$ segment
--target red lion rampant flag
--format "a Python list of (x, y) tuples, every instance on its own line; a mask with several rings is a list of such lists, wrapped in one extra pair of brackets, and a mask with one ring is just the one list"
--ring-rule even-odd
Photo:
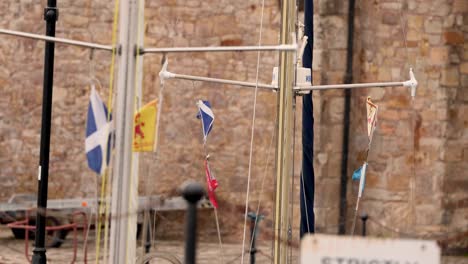
[(207, 184), (208, 194), (209, 199), (212, 204), (215, 208), (218, 208), (218, 205), (216, 199), (215, 192), (214, 192), (218, 186), (218, 183), (216, 179), (212, 174), (209, 166), (208, 159), (205, 159), (204, 166), (205, 164), (205, 171)]

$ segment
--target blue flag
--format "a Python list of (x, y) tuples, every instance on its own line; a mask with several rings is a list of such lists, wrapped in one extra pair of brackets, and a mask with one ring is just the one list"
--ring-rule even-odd
[[(302, 172), (300, 191), (300, 210), (301, 214), (300, 218), (300, 237), (307, 233), (314, 233), (315, 227), (314, 204), (314, 196), (315, 186), (313, 160), (314, 130), (313, 104), (312, 99), (312, 93), (307, 93), (302, 98), (303, 102), (302, 117), (302, 145), (303, 149), (302, 164)], [(309, 38), (303, 54), (303, 67), (308, 68), (312, 68), (313, 50), (313, 0), (304, 0), (304, 22), (305, 26), (304, 33)]]
[(353, 173), (352, 179), (355, 180), (360, 180), (359, 187), (358, 197), (361, 197), (363, 193), (365, 187), (366, 177), (366, 172), (368, 163), (366, 161), (362, 166)]
[(356, 180), (355, 181), (360, 179), (361, 177), (362, 169), (363, 167), (362, 166), (360, 167), (356, 170), (354, 172), (352, 176), (352, 180)]
[[(103, 174), (105, 168), (109, 161), (110, 151), (109, 153), (110, 147), (109, 148), (110, 141), (109, 139), (111, 130), (110, 126), (110, 122), (107, 121), (108, 111), (100, 97), (92, 85), (88, 110), (86, 128), (86, 134), (85, 147), (88, 164), (89, 167), (98, 174)], [(102, 162), (106, 159), (106, 163)]]
[(197, 104), (199, 111), (197, 115), (197, 119), (201, 119), (202, 123), (203, 135), (204, 143), (206, 143), (207, 137), (211, 130), (213, 126), (214, 119), (214, 115), (210, 105), (209, 101), (205, 101), (199, 100)]

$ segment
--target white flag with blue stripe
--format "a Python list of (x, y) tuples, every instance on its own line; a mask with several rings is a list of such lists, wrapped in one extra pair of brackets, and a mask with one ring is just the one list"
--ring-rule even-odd
[[(97, 173), (102, 175), (109, 161), (109, 153), (108, 148), (109, 146), (110, 124), (107, 120), (108, 115), (108, 111), (105, 105), (96, 91), (94, 86), (92, 85), (89, 104), (87, 118), (85, 147), (88, 164), (91, 169)], [(103, 162), (105, 160), (108, 162)]]
[(199, 114), (198, 112), (197, 118), (201, 119), (202, 123), (203, 135), (204, 143), (206, 143), (207, 137), (211, 130), (213, 125), (214, 119), (214, 115), (212, 109), (211, 111), (211, 106), (209, 102), (208, 101), (198, 100), (197, 105), (199, 109)]

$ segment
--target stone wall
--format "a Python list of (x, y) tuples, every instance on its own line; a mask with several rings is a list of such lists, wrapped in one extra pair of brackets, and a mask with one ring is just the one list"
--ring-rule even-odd
[[(466, 62), (466, 50), (468, 1), (366, 1), (358, 4), (358, 48), (360, 81), (399, 81), (408, 78), (408, 70), (412, 66), (419, 82), (419, 87), (415, 100), (410, 99), (407, 88), (370, 89), (353, 93), (353, 152), (357, 153), (365, 148), (364, 119), (356, 116), (364, 114), (364, 99), (369, 94), (379, 106), (379, 121), (370, 156), (367, 187), (362, 209), (381, 224), (370, 223), (370, 232), (377, 235), (405, 236), (426, 235), (433, 238), (437, 234), (451, 235), (466, 228), (468, 217), (466, 205), (468, 175), (463, 154), (466, 149), (466, 122), (463, 117), (466, 106), (467, 94), (466, 72), (463, 66)], [(356, 186), (350, 186), (350, 201), (356, 193)], [(355, 159), (353, 168), (357, 168), (361, 162)], [(392, 228), (382, 228), (382, 224)], [(408, 37), (405, 43), (404, 34)]]
[[(1, 86), (0, 137), (0, 180), (2, 184), (1, 200), (5, 202), (13, 193), (35, 193), (37, 189), (37, 169), (39, 161), (39, 147), (42, 100), (42, 86), (44, 43), (33, 40), (2, 35), (0, 39), (0, 82)], [(84, 151), (84, 130), (89, 94), (90, 72), (89, 50), (61, 45), (56, 46), (52, 123), (49, 198), (76, 197), (83, 197), (94, 192), (95, 176), (87, 167)], [(57, 36), (79, 40), (109, 43), (111, 38), (112, 3), (84, 1), (59, 1), (60, 15), (57, 27)], [(45, 33), (45, 23), (42, 18), (45, 1), (26, 1), (2, 1), (0, 14), (1, 18), (0, 27), (10, 29), (40, 34)], [(108, 83), (109, 53), (96, 52), (94, 58), (95, 75), (105, 87)], [(105, 89), (101, 88), (102, 98), (106, 98)]]
[[(254, 93), (253, 89), (186, 81), (170, 80), (165, 85), (158, 156), (146, 153), (141, 155), (140, 194), (178, 195), (176, 191), (186, 180), (204, 181), (202, 136), (195, 103), (199, 99), (210, 100), (217, 119), (207, 144), (213, 170), (220, 183), (218, 190), (222, 228), (238, 242), (242, 237), (243, 216), (247, 182), (250, 138)], [(36, 193), (36, 184), (41, 116), (43, 43), (14, 37), (2, 36), (0, 42), (0, 82), (2, 91), (1, 108), (1, 142), (0, 177), (2, 184), (1, 200), (5, 201), (14, 193)], [(56, 50), (49, 192), (49, 198), (94, 197), (99, 179), (87, 167), (84, 151), (84, 133), (89, 94), (89, 85), (93, 74), (103, 86), (97, 88), (105, 102), (108, 96), (110, 54), (96, 50), (91, 61), (89, 50), (57, 44)], [(186, 46), (258, 45), (261, 5), (256, 1), (167, 1), (147, 1), (145, 12), (145, 45), (153, 47)], [(274, 144), (273, 137), (275, 129), (276, 97), (275, 93), (259, 91), (251, 179), (250, 208), (256, 208), (258, 200), (262, 197), (262, 212), (268, 215), (268, 225), (271, 225), (274, 195)], [(57, 36), (106, 44), (111, 42), (113, 1), (58, 1), (60, 15), (57, 25)], [(255, 81), (257, 61), (257, 53), (229, 53), (169, 54), (169, 69), (173, 72), (221, 78)], [(31, 1), (4, 2), (0, 3), (2, 20), (0, 27), (34, 33), (43, 34), (45, 25), (42, 18), (44, 4)], [(160, 88), (158, 76), (162, 57), (158, 55), (147, 55), (144, 60), (143, 104), (155, 98)], [(277, 0), (266, 1), (263, 23), (262, 44), (278, 44), (280, 11)], [(272, 69), (279, 61), (275, 52), (265, 52), (260, 55), (259, 82), (270, 83)], [(176, 214), (168, 214), (161, 230), (170, 238), (172, 218), (182, 222), (183, 218)], [(214, 220), (211, 210), (206, 217), (208, 232), (214, 231)], [(173, 233), (180, 237), (183, 228), (176, 226)], [(261, 196), (259, 190), (263, 181), (265, 186)]]
[[(380, 225), (386, 224), (406, 233), (424, 235), (458, 231), (467, 225), (467, 184), (468, 139), (466, 118), (468, 89), (467, 2), (463, 0), (418, 1), (379, 0), (357, 2), (356, 19), (354, 82), (406, 80), (410, 66), (414, 68), (420, 87), (413, 102), (406, 87), (352, 91), (349, 175), (362, 163), (362, 153), (367, 143), (365, 123), (365, 98), (369, 94), (380, 107), (378, 127), (370, 154), (367, 186), (362, 207), (375, 222), (369, 223), (370, 235), (398, 236)], [(188, 180), (203, 181), (203, 149), (199, 122), (196, 118), (196, 100), (203, 99), (212, 103), (216, 121), (207, 143), (207, 150), (212, 158), (212, 168), (220, 184), (217, 192), (220, 206), (221, 227), (225, 238), (234, 242), (242, 239), (243, 217), (247, 183), (251, 125), (254, 95), (253, 89), (170, 79), (165, 85), (158, 154), (142, 154), (140, 168), (140, 194), (176, 195), (178, 187)], [(1, 187), (0, 200), (5, 201), (14, 193), (35, 193), (41, 116), (43, 43), (1, 35), (0, 42), (0, 174)], [(91, 76), (95, 76), (102, 85), (98, 90), (105, 101), (108, 95), (110, 54), (96, 50), (91, 60), (89, 50), (57, 44), (56, 55), (49, 198), (94, 197), (99, 179), (87, 167), (84, 151), (84, 131)], [(191, 1), (162, 0), (146, 2), (145, 47), (183, 46), (258, 45), (261, 7), (259, 1)], [(317, 232), (337, 233), (344, 102), (343, 91), (314, 92), (316, 199)], [(331, 0), (316, 0), (315, 5), (315, 45), (313, 70), (315, 84), (343, 83), (345, 71), (347, 22), (347, 1)], [(273, 219), (274, 185), (274, 139), (276, 107), (276, 94), (258, 91), (249, 207), (254, 210), (261, 199), (261, 211), (267, 216), (263, 226), (270, 231)], [(79, 1), (61, 0), (57, 36), (106, 44), (111, 42), (112, 16), (113, 8), (112, 1)], [(251, 81), (256, 79), (257, 53), (169, 54), (169, 70), (178, 73)], [(42, 34), (45, 26), (42, 16), (44, 3), (23, 0), (0, 2), (0, 27)], [(154, 99), (161, 88), (158, 77), (162, 55), (144, 56), (143, 104)], [(280, 16), (278, 1), (268, 0), (265, 7), (262, 44), (278, 44)], [(299, 214), (300, 131), (301, 103), (298, 99), (294, 182), (293, 229), (297, 231)], [(182, 213), (165, 213), (158, 234), (167, 238), (180, 238)], [(274, 52), (262, 52), (258, 81), (270, 83), (272, 69), (279, 60)], [(357, 190), (356, 183), (348, 182), (348, 232)], [(212, 212), (207, 211), (202, 214), (205, 233), (212, 240), (215, 228)]]

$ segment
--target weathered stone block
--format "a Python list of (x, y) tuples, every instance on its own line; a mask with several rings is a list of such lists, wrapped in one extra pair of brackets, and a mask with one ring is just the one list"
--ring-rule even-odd
[(454, 67), (450, 67), (450, 68), (445, 69), (442, 71), (442, 75), (441, 84), (447, 86), (455, 86), (459, 85), (459, 73), (458, 68)]
[(468, 74), (468, 62), (464, 63), (463, 62), (460, 66), (460, 73), (464, 74)]
[(437, 225), (441, 224), (442, 218), (443, 210), (436, 205), (428, 204), (424, 205), (420, 205), (416, 206), (415, 211), (416, 220), (415, 224), (424, 226), (427, 225)]
[(398, 14), (397, 12), (393, 12), (388, 10), (383, 10), (382, 13), (382, 21), (384, 24), (393, 25), (397, 25), (400, 23), (400, 19)]
[(430, 17), (430, 18), (426, 20), (424, 24), (424, 28), (426, 33), (433, 33), (435, 34), (442, 33), (443, 23), (441, 19), (436, 17)]
[(446, 65), (449, 57), (449, 48), (447, 47), (435, 47), (430, 49), (430, 61), (432, 65)]
[(318, 4), (316, 8), (317, 12), (322, 15), (329, 15), (344, 14), (346, 11), (346, 2), (338, 0), (331, 0), (329, 1), (318, 1)]
[(411, 28), (418, 30), (421, 30), (424, 24), (424, 17), (420, 15), (407, 14), (408, 23), (408, 27)]
[(459, 32), (449, 31), (448, 32), (444, 32), (444, 37), (445, 43), (449, 44), (450, 45), (459, 45), (464, 44), (464, 38), (463, 34)]
[(463, 146), (462, 146), (459, 144), (451, 144), (441, 151), (440, 158), (443, 161), (454, 162), (458, 161), (462, 161), (463, 155)]
[(464, 0), (454, 0), (453, 3), (453, 12), (456, 13), (463, 13), (468, 12), (468, 2)]

